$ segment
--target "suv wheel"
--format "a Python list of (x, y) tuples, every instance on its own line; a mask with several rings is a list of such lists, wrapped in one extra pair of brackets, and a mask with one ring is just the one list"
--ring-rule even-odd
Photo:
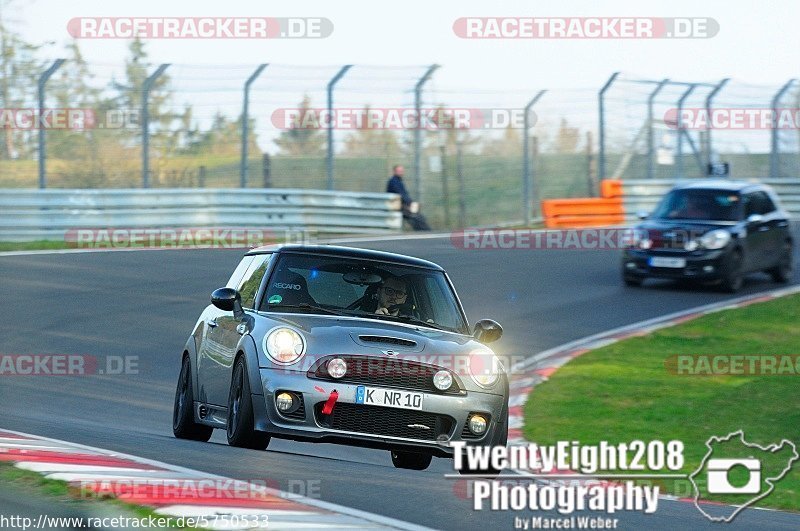
[(793, 273), (793, 264), (792, 245), (788, 240), (784, 245), (782, 250), (781, 257), (777, 265), (767, 271), (775, 282), (780, 283), (787, 283), (792, 279)]
[(731, 293), (737, 292), (743, 286), (743, 275), (742, 270), (743, 258), (741, 250), (736, 249), (731, 255), (726, 266), (726, 273), (721, 282), (721, 286), (724, 291)]

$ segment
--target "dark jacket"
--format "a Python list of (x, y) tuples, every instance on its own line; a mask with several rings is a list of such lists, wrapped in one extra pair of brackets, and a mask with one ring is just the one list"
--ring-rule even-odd
[(400, 195), (403, 207), (408, 207), (413, 201), (406, 188), (401, 177), (394, 174), (388, 181), (386, 189), (387, 193), (395, 193)]

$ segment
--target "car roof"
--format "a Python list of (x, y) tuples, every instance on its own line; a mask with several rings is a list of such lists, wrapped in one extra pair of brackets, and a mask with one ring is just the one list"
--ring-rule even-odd
[(701, 179), (694, 181), (688, 181), (677, 183), (673, 188), (674, 190), (689, 189), (720, 190), (736, 192), (740, 192), (748, 188), (763, 189), (767, 187), (761, 183), (738, 180), (714, 179)]
[(343, 246), (325, 245), (281, 244), (258, 247), (247, 252), (248, 255), (267, 253), (290, 254), (309, 254), (378, 261), (444, 271), (439, 265), (429, 261), (409, 256), (381, 251)]

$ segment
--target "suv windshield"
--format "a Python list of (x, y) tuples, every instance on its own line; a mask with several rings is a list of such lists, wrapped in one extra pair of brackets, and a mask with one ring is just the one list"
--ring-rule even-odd
[(415, 324), (467, 334), (467, 326), (454, 293), (442, 272), (422, 268), (342, 257), (283, 254), (279, 259), (271, 276), (259, 310), (300, 313), (333, 314)]
[(680, 189), (669, 192), (661, 201), (651, 217), (657, 219), (705, 220), (713, 221), (738, 221), (741, 217), (741, 202), (739, 193), (723, 190), (697, 189)]

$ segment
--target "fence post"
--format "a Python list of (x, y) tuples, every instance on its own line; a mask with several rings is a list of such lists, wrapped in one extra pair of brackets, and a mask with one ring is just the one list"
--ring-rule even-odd
[(592, 147), (593, 143), (592, 132), (587, 130), (586, 135), (586, 157), (587, 179), (588, 192), (590, 197), (594, 197), (598, 193), (599, 187), (596, 181), (596, 175), (593, 169), (594, 164)]
[(690, 83), (688, 87), (684, 92), (678, 101), (677, 114), (677, 133), (678, 137), (677, 152), (676, 178), (680, 179), (684, 179), (683, 147), (683, 138), (684, 132), (683, 127), (682, 114), (683, 106), (686, 100), (697, 87), (697, 83)]
[(205, 165), (201, 165), (199, 168), (198, 175), (198, 187), (201, 188), (205, 188), (206, 182), (206, 175), (207, 169)]
[(533, 194), (532, 190), (533, 184), (533, 177), (531, 172), (529, 131), (531, 127), (529, 114), (533, 107), (546, 92), (546, 90), (541, 90), (536, 95), (526, 106), (524, 110), (523, 141), (523, 180), (524, 222), (526, 227), (532, 225), (533, 211)]
[(771, 104), (773, 116), (771, 131), (771, 141), (770, 164), (769, 174), (770, 178), (777, 178), (779, 171), (779, 149), (777, 121), (778, 119), (778, 107), (780, 100), (797, 80), (793, 78), (783, 85), (773, 98)]
[(457, 138), (456, 147), (456, 171), (459, 189), (458, 194), (459, 228), (466, 228), (466, 200), (465, 181), (463, 169), (463, 161), (462, 157), (463, 153), (463, 144), (461, 140)]
[(333, 129), (335, 120), (333, 120), (333, 90), (335, 85), (347, 72), (354, 65), (344, 65), (338, 72), (329, 82), (327, 86), (327, 109), (329, 118), (329, 123), (327, 129), (327, 153), (326, 162), (327, 184), (327, 190), (334, 190), (334, 134)]
[(421, 119), (421, 93), (424, 85), (431, 77), (435, 70), (439, 69), (439, 65), (433, 63), (425, 72), (415, 85), (414, 96), (416, 119), (417, 123), (414, 132), (414, 173), (416, 181), (415, 185), (416, 189), (416, 201), (421, 203), (422, 199), (421, 148), (422, 138)]
[(142, 107), (141, 111), (142, 119), (142, 180), (143, 188), (149, 188), (150, 184), (149, 179), (149, 111), (148, 107), (150, 90), (155, 82), (163, 73), (168, 68), (169, 64), (161, 64), (152, 75), (145, 80), (142, 86), (142, 99), (141, 103)]
[[(42, 189), (46, 188), (46, 139), (45, 128), (40, 125), (38, 128), (38, 174), (39, 188)], [(44, 112), (45, 98), (45, 86), (48, 80), (65, 61), (64, 59), (57, 59), (46, 71), (42, 73), (38, 80), (37, 88), (38, 104), (38, 112), (41, 116)]]
[(441, 143), (440, 147), (441, 169), (442, 186), (444, 213), (444, 222), (446, 227), (450, 228), (450, 201), (448, 180), (446, 158), (446, 145)]
[(249, 95), (250, 87), (253, 83), (269, 64), (260, 64), (253, 73), (246, 81), (244, 85), (241, 139), (242, 144), (241, 147), (240, 184), (240, 188), (246, 188), (248, 183), (248, 179), (249, 121)]
[(606, 156), (605, 145), (606, 138), (605, 131), (605, 114), (604, 99), (606, 91), (610, 88), (613, 83), (620, 74), (620, 72), (614, 72), (601, 89), (598, 94), (599, 106), (599, 141), (598, 164), (598, 175), (600, 180), (605, 179), (605, 160)]
[(262, 160), (262, 166), (263, 188), (269, 188), (272, 186), (271, 179), (271, 159), (269, 153), (264, 153)]
[(714, 99), (718, 94), (730, 80), (730, 78), (724, 78), (710, 91), (705, 101), (705, 108), (709, 124), (706, 130), (706, 144), (707, 148), (706, 159), (706, 164), (709, 165), (712, 163), (713, 151), (712, 134), (713, 126), (712, 128), (711, 112)]
[(655, 171), (655, 162), (654, 158), (655, 144), (653, 125), (654, 118), (653, 107), (656, 97), (665, 85), (669, 83), (669, 79), (667, 78), (661, 80), (653, 91), (649, 94), (647, 103), (648, 123), (648, 135), (647, 176), (648, 179), (653, 179)]

